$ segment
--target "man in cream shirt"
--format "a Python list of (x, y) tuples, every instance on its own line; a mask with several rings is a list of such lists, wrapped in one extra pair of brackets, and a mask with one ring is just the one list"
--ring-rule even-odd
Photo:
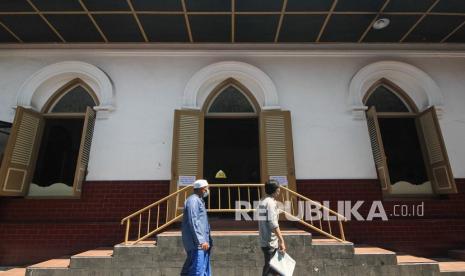
[(260, 245), (264, 255), (265, 263), (263, 269), (262, 276), (275, 275), (280, 275), (270, 267), (269, 262), (278, 249), (283, 252), (287, 249), (286, 248), (282, 234), (280, 230), (278, 221), (279, 213), (276, 198), (278, 198), (280, 191), (279, 183), (274, 180), (270, 180), (265, 183), (265, 197), (261, 199), (257, 210), (258, 214), (259, 235)]

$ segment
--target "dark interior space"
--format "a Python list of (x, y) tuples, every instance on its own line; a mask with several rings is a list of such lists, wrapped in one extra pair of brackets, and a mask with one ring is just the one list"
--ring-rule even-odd
[(57, 119), (46, 119), (45, 126), (33, 179), (33, 183), (43, 187), (49, 186), (55, 183), (63, 183), (69, 186), (73, 185), (74, 177), (79, 150), (84, 119), (80, 118), (64, 119)]
[(425, 165), (414, 118), (379, 118), (379, 124), (388, 165), (392, 185), (393, 184), (399, 181), (406, 181), (412, 184), (422, 184), (428, 180)]
[[(257, 118), (205, 118), (204, 158), (204, 177), (209, 183), (222, 184), (260, 183), (260, 166), (259, 143), (259, 131)], [(211, 188), (210, 203), (212, 208), (229, 208), (228, 198), (230, 195), (232, 207), (235, 201), (239, 199), (239, 192), (241, 200), (249, 200), (249, 193), (247, 189), (231, 189), (229, 196), (227, 189), (221, 189), (221, 195), (220, 195), (218, 189)], [(258, 200), (258, 192), (254, 189), (250, 189), (250, 201)], [(224, 171), (226, 178), (215, 178), (216, 173), (220, 170)], [(221, 196), (221, 207), (220, 205), (219, 196)]]

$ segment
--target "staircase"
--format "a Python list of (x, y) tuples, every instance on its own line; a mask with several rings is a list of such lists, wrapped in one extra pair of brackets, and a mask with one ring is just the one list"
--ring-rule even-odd
[[(365, 246), (356, 248), (351, 242), (341, 242), (329, 239), (312, 239), (311, 234), (303, 231), (285, 231), (284, 236), (288, 249), (288, 253), (298, 262), (294, 275), (329, 275), (390, 275), (422, 276), (431, 275), (465, 275), (465, 262), (439, 262), (434, 260), (402, 255), (380, 248)], [(36, 276), (49, 275), (59, 276), (71, 275), (75, 276), (86, 275), (179, 275), (185, 256), (179, 232), (165, 232), (158, 235), (156, 242), (141, 242), (133, 245), (123, 244), (116, 245), (113, 249), (109, 248), (101, 248), (81, 253), (68, 259), (61, 259), (51, 260), (26, 268), (26, 275)], [(253, 231), (229, 232), (212, 232), (213, 243), (211, 263), (214, 275), (251, 275), (260, 275), (263, 264), (263, 256), (258, 244), (258, 233)]]
[[(186, 199), (192, 192), (192, 185), (185, 187), (146, 207), (122, 219), (121, 224), (126, 226), (124, 241), (127, 244), (135, 244), (168, 229), (180, 221), (183, 215), (183, 205)], [(346, 220), (344, 216), (284, 186), (281, 186), (280, 198), (277, 200), (282, 204), (280, 220), (289, 220), (298, 223), (305, 228), (318, 234), (343, 243), (345, 239), (343, 224)], [(210, 213), (230, 213), (235, 214), (239, 213), (253, 217), (253, 211), (254, 201), (262, 197), (262, 191), (265, 184), (210, 184), (209, 188), (211, 192), (207, 202), (207, 211)], [(315, 216), (309, 208), (305, 208), (305, 203), (308, 203), (320, 210), (321, 216)], [(336, 220), (326, 219), (325, 214), (328, 216), (333, 216)], [(245, 205), (235, 206), (236, 201), (243, 203)], [(217, 199), (215, 204), (212, 198)]]
[[(406, 275), (410, 276), (423, 275), (465, 275), (465, 262), (456, 261), (451, 259), (434, 260), (399, 254), (381, 248), (366, 246), (356, 246), (345, 239), (343, 224), (346, 220), (343, 216), (289, 189), (282, 187), (280, 201), (288, 204), (282, 211), (285, 218), (291, 219), (293, 224), (298, 223), (307, 230), (285, 230), (284, 234), (289, 254), (298, 262), (294, 275)], [(50, 260), (26, 268), (26, 275), (36, 276), (45, 275), (164, 275), (179, 275), (186, 256), (182, 244), (180, 231), (169, 231), (177, 225), (182, 217), (182, 205), (193, 187), (187, 186), (148, 206), (124, 218), (121, 222), (126, 227), (124, 242), (111, 248), (97, 248), (74, 256)], [(263, 264), (263, 256), (258, 243), (258, 232), (242, 229), (234, 231), (212, 231), (213, 243), (211, 262), (214, 275), (260, 275)], [(249, 214), (255, 210), (251, 207), (237, 208), (231, 203), (235, 193), (237, 200), (249, 202), (252, 206), (253, 200), (261, 197), (263, 184), (211, 184), (210, 188), (218, 203), (216, 207), (209, 198), (207, 211), (211, 213), (240, 213)], [(335, 221), (325, 220), (325, 217), (314, 218), (306, 216), (307, 209), (299, 208), (299, 202), (310, 202), (335, 217)], [(0, 276), (7, 275), (24, 275), (22, 270), (0, 272)], [(312, 232), (324, 238), (312, 239)]]

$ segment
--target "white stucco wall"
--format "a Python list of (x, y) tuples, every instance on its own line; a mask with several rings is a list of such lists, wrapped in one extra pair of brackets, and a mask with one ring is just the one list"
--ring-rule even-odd
[(277, 87), (280, 107), (291, 111), (292, 116), (296, 173), (297, 179), (335, 179), (376, 178), (366, 121), (354, 119), (347, 103), (349, 84), (355, 73), (367, 64), (386, 59), (406, 62), (423, 70), (437, 83), (444, 95), (443, 113), (440, 122), (455, 178), (465, 178), (465, 148), (463, 144), (465, 137), (465, 56), (408, 55), (395, 52), (359, 55), (341, 50), (339, 54), (313, 55), (286, 55), (266, 54), (258, 55), (234, 52), (224, 54), (203, 52), (199, 53), (183, 51), (168, 53), (125, 51), (110, 52), (100, 54), (94, 51), (48, 50), (0, 50), (0, 120), (12, 122), (14, 115), (13, 107), (16, 103), (16, 95), (25, 80), (43, 67), (60, 61), (75, 60), (93, 64), (105, 72), (113, 83), (115, 96), (115, 109), (105, 118), (97, 119), (91, 153), (88, 180), (165, 180), (170, 178), (171, 151), (173, 119), (173, 110), (182, 107), (184, 89), (191, 76), (204, 67), (215, 62), (230, 60), (246, 62), (259, 68), (269, 76)]

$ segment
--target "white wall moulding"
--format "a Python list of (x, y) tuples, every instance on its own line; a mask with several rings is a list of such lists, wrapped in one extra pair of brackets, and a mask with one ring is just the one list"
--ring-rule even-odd
[(91, 64), (78, 61), (65, 61), (49, 65), (39, 70), (27, 79), (20, 88), (17, 95), (16, 106), (20, 106), (40, 111), (48, 99), (59, 89), (74, 79), (78, 78), (90, 86), (98, 98), (100, 104), (93, 108), (97, 111), (112, 111), (114, 108), (114, 97), (113, 86), (108, 76), (102, 70)]
[(399, 87), (413, 100), (420, 111), (421, 111), (431, 106), (435, 106), (439, 116), (442, 112), (444, 97), (440, 89), (436, 83), (427, 73), (412, 65), (403, 62), (395, 61), (379, 61), (368, 65), (359, 70), (352, 79), (349, 86), (349, 94), (348, 103), (349, 107), (355, 119), (361, 119), (365, 118), (364, 113), (367, 108), (363, 102), (363, 97), (375, 83), (382, 79), (388, 80)]
[(280, 109), (277, 91), (274, 83), (268, 75), (258, 68), (247, 63), (234, 61), (225, 61), (212, 64), (205, 67), (194, 74), (185, 87), (183, 99), (183, 109), (201, 109), (205, 101), (214, 88), (226, 79), (231, 78), (235, 79), (248, 88), (254, 96), (262, 109), (267, 110)]
[(213, 43), (200, 44), (166, 43), (150, 43), (146, 44), (130, 43), (119, 44), (85, 43), (49, 44), (45, 43), (5, 44), (1, 43), (0, 48), (0, 56), (35, 56), (39, 54), (57, 56), (71, 53), (76, 55), (83, 54), (94, 56), (194, 56), (223, 57), (228, 55), (261, 56), (272, 57), (281, 56), (344, 57), (371, 57), (391, 55), (410, 57), (426, 57), (430, 58), (445, 57), (465, 57), (465, 44), (447, 44), (413, 43), (394, 44), (390, 43), (363, 44), (357, 43), (318, 44), (298, 43), (287, 44), (265, 43), (243, 43), (235, 44)]

